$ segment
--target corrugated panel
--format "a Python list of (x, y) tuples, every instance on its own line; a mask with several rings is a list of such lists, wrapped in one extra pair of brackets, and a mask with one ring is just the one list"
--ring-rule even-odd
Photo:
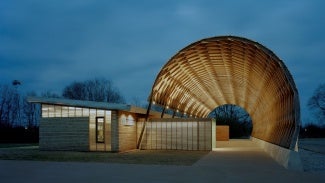
[(190, 119), (172, 119), (152, 119), (148, 121), (146, 125), (147, 125), (143, 140), (141, 145), (141, 149), (168, 150), (212, 150), (212, 131), (211, 127), (212, 123), (210, 119), (200, 119), (196, 118)]

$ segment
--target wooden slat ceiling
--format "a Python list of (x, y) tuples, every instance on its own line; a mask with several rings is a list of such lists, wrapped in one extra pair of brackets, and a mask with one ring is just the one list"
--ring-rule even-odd
[(155, 103), (183, 113), (197, 117), (207, 117), (212, 110), (221, 105), (228, 104), (234, 104), (243, 107), (250, 115), (253, 121), (253, 129), (252, 136), (287, 148), (293, 148), (296, 139), (300, 118), (299, 102), (298, 93), (291, 75), (282, 61), (271, 51), (259, 43), (243, 38), (231, 36), (221, 36), (201, 40), (186, 47), (173, 56), (161, 70), (157, 77), (153, 86), (149, 100)]

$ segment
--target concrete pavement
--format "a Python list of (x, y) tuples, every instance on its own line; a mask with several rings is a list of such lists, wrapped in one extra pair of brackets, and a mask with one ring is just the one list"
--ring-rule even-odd
[(270, 182), (325, 182), (325, 172), (321, 172), (315, 173), (291, 171), (286, 169), (277, 163), (262, 150), (256, 147), (253, 146), (249, 147), (230, 147), (218, 148), (213, 151), (191, 166), (144, 165), (122, 164), (94, 163), (60, 162), (15, 161), (17, 160), (0, 160), (0, 181), (5, 183), (18, 182), (31, 183), (42, 182), (69, 183), (73, 182), (77, 183), (86, 182), (130, 182), (134, 183), (141, 182), (178, 182), (182, 183), (201, 182), (261, 182), (265, 183)]

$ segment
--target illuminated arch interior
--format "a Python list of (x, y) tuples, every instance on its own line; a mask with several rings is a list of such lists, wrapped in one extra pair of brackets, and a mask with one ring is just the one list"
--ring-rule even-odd
[(300, 114), (298, 93), (291, 75), (282, 61), (271, 51), (259, 43), (243, 38), (231, 36), (223, 36), (204, 39), (196, 42), (184, 48), (171, 58), (161, 70), (154, 83), (149, 100), (154, 103), (179, 112), (195, 117), (207, 117), (212, 110), (221, 105), (228, 104), (233, 104), (243, 107), (250, 115), (253, 122), (253, 127), (252, 136), (259, 139), (287, 148), (293, 149), (297, 138), (300, 120)]

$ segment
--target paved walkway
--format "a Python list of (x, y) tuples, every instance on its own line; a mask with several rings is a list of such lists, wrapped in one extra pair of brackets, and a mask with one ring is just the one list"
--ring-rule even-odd
[(189, 183), (193, 182), (197, 183), (214, 182), (261, 182), (265, 183), (270, 182), (325, 182), (325, 172), (312, 173), (291, 171), (284, 168), (278, 164), (260, 149), (254, 146), (247, 146), (243, 147), (230, 147), (218, 148), (211, 152), (192, 166), (176, 166), (154, 165), (141, 165), (94, 163), (52, 162), (22, 161), (18, 161), (4, 160), (0, 161), (0, 181), (5, 183), (18, 182), (30, 183), (45, 182), (61, 183), (104, 182), (130, 182), (134, 183), (153, 182), (170, 182)]

